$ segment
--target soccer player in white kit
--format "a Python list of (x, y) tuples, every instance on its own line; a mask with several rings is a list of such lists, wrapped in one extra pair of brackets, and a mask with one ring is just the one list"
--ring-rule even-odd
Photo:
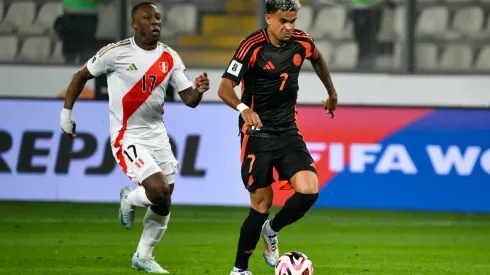
[(128, 186), (121, 188), (119, 216), (121, 224), (129, 230), (134, 226), (134, 210), (136, 206), (148, 207), (144, 220), (144, 230), (132, 261), (133, 268), (151, 273), (169, 273), (157, 263), (152, 255), (153, 248), (159, 242), (166, 230), (170, 215), (171, 196), (179, 164), (173, 155), (166, 130), (162, 119), (164, 98), (168, 85), (172, 85), (187, 106), (195, 108), (201, 100), (203, 93), (209, 89), (209, 80), (205, 72), (197, 77), (193, 85), (185, 73), (185, 66), (176, 52), (159, 41), (160, 37), (161, 19), (160, 14), (155, 5), (149, 2), (143, 2), (132, 8), (132, 27), (135, 32), (134, 37), (104, 47), (75, 74), (68, 88), (64, 106), (60, 116), (60, 125), (65, 133), (75, 136), (76, 125), (71, 115), (71, 111), (87, 80), (103, 74), (107, 74), (110, 112), (110, 131), (113, 154), (122, 169), (138, 186), (133, 190)]

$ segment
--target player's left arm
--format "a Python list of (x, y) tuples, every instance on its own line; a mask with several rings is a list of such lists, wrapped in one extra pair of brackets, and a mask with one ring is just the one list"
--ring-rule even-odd
[(172, 74), (170, 79), (170, 83), (178, 93), (185, 105), (194, 108), (198, 106), (202, 99), (203, 95), (209, 88), (209, 80), (206, 72), (203, 73), (196, 78), (194, 82), (194, 88), (192, 83), (187, 75), (185, 66), (182, 60), (178, 54), (171, 48), (175, 62), (175, 69)]
[(184, 103), (188, 106), (192, 108), (196, 108), (201, 101), (203, 96), (203, 93), (207, 91), (209, 88), (209, 80), (206, 72), (204, 72), (195, 79), (195, 88), (190, 87), (183, 90), (179, 92), (179, 95)]
[[(329, 70), (328, 66), (322, 55), (317, 48), (313, 46), (313, 52), (310, 58), (310, 61), (317, 75), (320, 79), (324, 85), (327, 90), (329, 97), (328, 99), (322, 101), (324, 105), (324, 109), (329, 111), (327, 113), (331, 115), (331, 118), (335, 117), (334, 112), (336, 110), (338, 99), (337, 93), (332, 80)], [(310, 42), (314, 45), (314, 42)]]

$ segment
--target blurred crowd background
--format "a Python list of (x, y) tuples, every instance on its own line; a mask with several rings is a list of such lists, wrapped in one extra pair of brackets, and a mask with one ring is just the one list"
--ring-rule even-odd
[[(311, 33), (333, 71), (413, 73), (485, 73), (490, 71), (490, 0), (330, 0), (303, 0), (296, 27)], [(113, 41), (118, 41), (132, 35), (130, 10), (133, 5), (142, 1), (122, 0), (0, 0), (0, 63), (42, 64), (82, 64), (102, 46)], [(255, 0), (155, 0), (163, 15), (163, 26), (162, 41), (178, 51), (188, 67), (224, 68), (242, 38), (263, 25), (263, 1)], [(303, 69), (311, 71), (311, 66), (307, 61)]]

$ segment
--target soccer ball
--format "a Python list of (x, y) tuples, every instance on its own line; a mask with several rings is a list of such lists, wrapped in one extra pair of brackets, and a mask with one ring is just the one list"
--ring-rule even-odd
[(306, 255), (300, 252), (296, 251), (292, 251), (284, 254), (279, 258), (275, 268), (275, 275), (313, 275), (313, 264)]

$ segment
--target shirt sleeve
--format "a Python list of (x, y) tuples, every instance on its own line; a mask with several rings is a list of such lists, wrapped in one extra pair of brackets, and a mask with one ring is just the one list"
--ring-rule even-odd
[(305, 58), (309, 60), (316, 60), (318, 56), (318, 50), (316, 46), (315, 42), (311, 35), (301, 30), (294, 30), (293, 32), (293, 36), (296, 40), (298, 42), (304, 46), (305, 50)]
[(253, 53), (257, 47), (254, 45), (254, 41), (249, 38), (243, 40), (239, 45), (236, 50), (226, 70), (222, 76), (224, 78), (230, 79), (238, 85), (245, 74), (248, 70), (251, 64)]
[(303, 33), (305, 36), (305, 40), (310, 46), (308, 50), (307, 48), (307, 52), (306, 59), (312, 60), (316, 60), (318, 56), (318, 50), (316, 46), (315, 42), (311, 35), (303, 31)]
[(173, 87), (176, 92), (180, 92), (185, 90), (191, 87), (193, 87), (193, 84), (187, 74), (186, 68), (182, 60), (178, 54), (177, 52), (172, 49), (170, 49), (172, 53), (174, 60), (174, 69), (170, 77), (169, 84)]
[(118, 46), (115, 44), (109, 44), (98, 51), (91, 59), (87, 61), (87, 68), (92, 76), (97, 77), (103, 74), (107, 74), (113, 72), (115, 68), (115, 62), (117, 51), (115, 48)]

